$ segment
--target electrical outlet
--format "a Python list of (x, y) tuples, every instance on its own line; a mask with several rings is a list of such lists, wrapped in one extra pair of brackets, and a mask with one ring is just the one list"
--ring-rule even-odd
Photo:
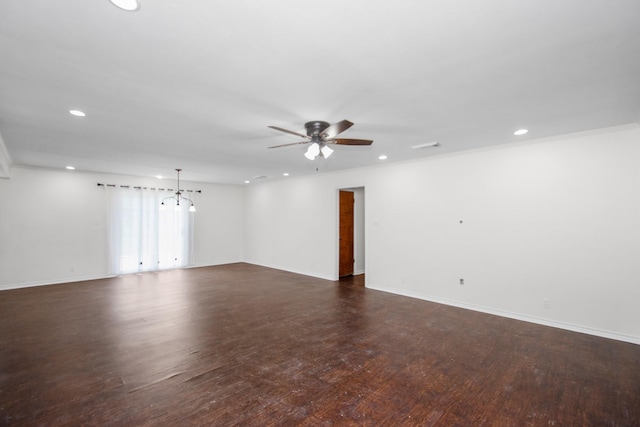
[(75, 272), (75, 266), (70, 266), (69, 268), (69, 272)]
[(551, 303), (550, 299), (543, 299), (543, 305), (544, 309), (550, 309), (551, 307)]
[(459, 281), (460, 283), (460, 285), (464, 285), (464, 279), (461, 278)]

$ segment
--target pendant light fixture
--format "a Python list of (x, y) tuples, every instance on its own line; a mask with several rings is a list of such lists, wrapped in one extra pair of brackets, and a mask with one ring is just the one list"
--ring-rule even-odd
[(196, 210), (194, 205), (192, 201), (186, 197), (182, 196), (182, 192), (180, 189), (180, 173), (182, 169), (176, 167), (177, 175), (177, 190), (175, 196), (171, 196), (163, 199), (160, 206), (161, 211), (166, 209), (165, 201), (171, 199), (176, 201), (176, 210), (180, 210), (180, 203), (188, 202), (190, 205), (189, 212), (195, 212)]

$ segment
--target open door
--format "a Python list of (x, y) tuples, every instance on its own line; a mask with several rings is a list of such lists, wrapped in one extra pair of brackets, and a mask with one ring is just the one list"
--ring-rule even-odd
[(349, 191), (342, 191), (341, 189), (339, 203), (340, 207), (339, 224), (339, 277), (353, 275), (354, 271), (354, 193)]

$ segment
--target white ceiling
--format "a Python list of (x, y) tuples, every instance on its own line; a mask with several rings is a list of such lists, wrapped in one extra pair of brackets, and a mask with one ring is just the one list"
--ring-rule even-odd
[[(143, 0), (139, 12), (124, 12), (105, 0), (4, 0), (0, 2), (0, 134), (14, 164), (61, 169), (70, 164), (80, 170), (146, 176), (164, 175), (173, 179), (175, 167), (182, 167), (185, 180), (239, 184), (258, 175), (281, 180), (283, 172), (301, 175), (381, 163), (377, 155), (388, 154), (387, 162), (636, 122), (640, 121), (640, 0), (376, 0), (273, 0), (269, 1)], [(303, 145), (272, 150), (266, 147), (297, 141), (296, 137), (267, 128), (271, 124), (304, 133), (304, 123), (313, 120), (336, 122), (344, 118), (356, 123), (342, 137), (374, 139), (372, 147), (338, 147), (331, 158), (313, 162), (305, 159)], [(413, 151), (410, 146), (438, 140), (440, 147)], [(513, 136), (514, 130), (524, 127), (531, 131), (524, 137)], [(86, 118), (70, 116), (69, 109), (84, 110)]]

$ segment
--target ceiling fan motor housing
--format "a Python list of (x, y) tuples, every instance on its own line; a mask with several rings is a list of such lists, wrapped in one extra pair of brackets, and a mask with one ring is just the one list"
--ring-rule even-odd
[(317, 136), (331, 125), (327, 122), (323, 121), (310, 121), (305, 124), (306, 132), (307, 130), (307, 135), (311, 137), (313, 136)]
[[(350, 128), (354, 124), (347, 120), (343, 120), (334, 124), (323, 121), (312, 121), (305, 123), (306, 135), (298, 132), (275, 126), (267, 126), (278, 131), (294, 135), (306, 140), (287, 144), (282, 144), (269, 147), (270, 148), (276, 148), (310, 143), (319, 145), (320, 148), (325, 147), (325, 151), (329, 150), (327, 144), (342, 145), (356, 145), (363, 146), (372, 144), (373, 140), (342, 138), (337, 138), (337, 135)], [(327, 157), (329, 154), (325, 154)]]

